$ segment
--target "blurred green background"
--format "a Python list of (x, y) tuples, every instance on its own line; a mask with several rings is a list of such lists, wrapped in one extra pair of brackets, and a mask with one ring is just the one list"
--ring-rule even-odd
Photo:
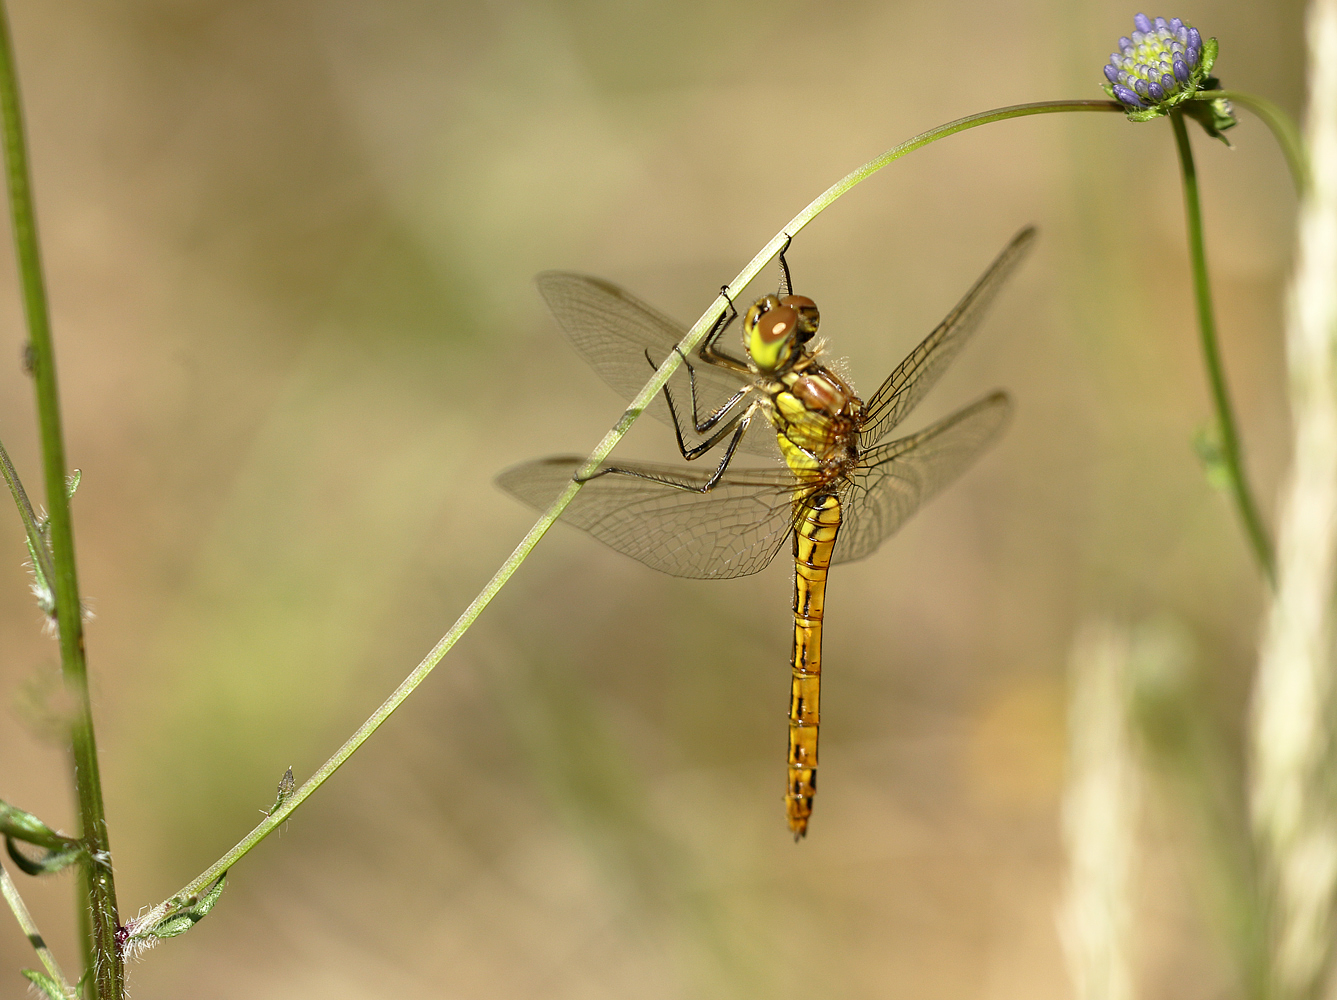
[[(16, 0), (10, 7), (29, 121), (72, 464), (84, 471), (74, 510), (104, 776), (123, 917), (176, 891), (255, 824), (288, 765), (304, 780), (452, 623), (534, 518), (490, 484), (502, 467), (546, 453), (588, 450), (624, 407), (567, 347), (530, 283), (546, 267), (612, 278), (686, 323), (809, 198), (879, 151), (937, 123), (1006, 103), (1100, 96), (1101, 66), (1137, 9), (1114, 3), (513, 2), (158, 0)], [(831, 574), (820, 796), (808, 841), (793, 845), (782, 812), (791, 568), (720, 584), (663, 577), (559, 525), (421, 691), (283, 830), (245, 860), (210, 919), (130, 969), (134, 997), (274, 997), (1065, 997), (1070, 990), (1057, 937), (1065, 659), (1083, 619), (1167, 617), (1191, 639), (1203, 681), (1200, 707), (1235, 751), (1257, 636), (1262, 589), (1227, 498), (1209, 485), (1189, 442), (1210, 414), (1193, 321), (1178, 172), (1168, 123), (1133, 126), (1115, 115), (1062, 115), (990, 125), (915, 153), (847, 196), (799, 237), (790, 255), (799, 289), (821, 303), (824, 330), (865, 393), (934, 325), (1018, 227), (1036, 222), (1042, 240), (970, 348), (909, 423), (921, 424), (999, 385), (1015, 393), (1018, 415), (1000, 446), (873, 557)], [(1196, 135), (1223, 347), (1255, 483), (1267, 514), (1287, 456), (1280, 309), (1294, 202), (1281, 155), (1247, 112), (1228, 149)], [(1230, 996), (1235, 974), (1204, 903), (1199, 834), (1169, 784), (1147, 803), (1139, 879), (1138, 984), (1147, 999)], [(0, 797), (74, 828), (65, 759), (43, 723), (57, 655), (26, 592), (22, 528), (0, 516)], [(1300, 112), (1301, 5), (1289, 2), (1165, 8), (1220, 39), (1219, 77)], [(31, 393), (18, 361), (24, 336), (7, 238), (0, 275), (0, 434), (33, 491), (40, 482)], [(43, 930), (72, 969), (71, 879), (22, 882)], [(5, 916), (0, 993), (17, 996), (32, 952)], [(665, 428), (646, 420), (620, 453), (655, 458), (672, 453)]]

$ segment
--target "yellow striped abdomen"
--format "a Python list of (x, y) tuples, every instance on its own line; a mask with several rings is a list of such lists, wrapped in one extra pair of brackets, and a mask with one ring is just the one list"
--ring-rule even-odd
[(792, 682), (789, 720), (788, 784), (785, 798), (788, 821), (796, 840), (805, 834), (815, 795), (818, 745), (822, 618), (827, 573), (841, 520), (840, 502), (836, 496), (821, 493), (802, 499), (802, 513), (795, 527), (793, 547), (796, 570), (794, 605), (794, 639), (791, 658)]

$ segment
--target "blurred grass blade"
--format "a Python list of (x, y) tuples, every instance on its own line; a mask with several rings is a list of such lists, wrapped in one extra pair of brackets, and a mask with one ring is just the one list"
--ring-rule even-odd
[(1130, 892), (1141, 790), (1129, 730), (1128, 666), (1131, 646), (1127, 630), (1103, 621), (1086, 624), (1078, 633), (1069, 659), (1068, 774), (1063, 802), (1062, 829), (1068, 864), (1067, 883), (1057, 920), (1076, 1000), (1132, 1000), (1134, 995), (1129, 953), (1132, 914)]
[(1333, 764), (1333, 600), (1337, 551), (1337, 62), (1337, 0), (1314, 0), (1308, 13), (1309, 101), (1305, 125), (1311, 159), (1310, 185), (1301, 199), (1297, 255), (1287, 311), (1286, 336), (1294, 436), (1292, 464), (1281, 499), (1278, 586), (1267, 615), (1252, 706), (1252, 821), (1271, 891), (1272, 990), (1275, 1000), (1299, 1000), (1313, 996), (1331, 967), (1334, 901), (1337, 897), (1337, 811), (1331, 779)]

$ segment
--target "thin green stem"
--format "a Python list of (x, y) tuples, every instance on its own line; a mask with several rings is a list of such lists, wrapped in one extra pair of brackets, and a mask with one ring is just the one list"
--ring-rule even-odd
[[(427, 676), (497, 594), (578, 492), (582, 484), (573, 479), (449, 630), (398, 687), (319, 770), (233, 848), (170, 899), (160, 903), (133, 922), (140, 926), (160, 919), (172, 909), (173, 900), (194, 896), (219, 877), (290, 816), (398, 707)], [(988, 123), (1031, 115), (1064, 112), (1124, 112), (1124, 107), (1113, 101), (1082, 100), (1045, 102), (1006, 107), (958, 119), (911, 138), (847, 175), (812, 201), (777, 234), (727, 286), (730, 297), (737, 295), (793, 236), (842, 195), (895, 160), (934, 141)], [(613, 428), (603, 437), (576, 475), (585, 477), (596, 469), (665, 384), (684, 356), (694, 350), (729, 304), (723, 294), (716, 299), (656, 371)]]
[(1127, 112), (1119, 102), (1103, 100), (1064, 101), (1037, 102), (991, 110), (952, 121), (920, 134), (896, 146), (852, 172), (833, 185), (791, 220), (782, 233), (769, 243), (743, 273), (748, 281), (778, 252), (785, 239), (794, 235), (838, 198), (865, 179), (906, 154), (940, 139), (983, 125), (1003, 120), (1042, 114), (1069, 112)]
[(50, 583), (54, 591), (63, 676), (67, 691), (73, 696), (72, 753), (82, 832), (89, 858), (83, 869), (91, 920), (92, 979), (97, 1000), (121, 1000), (123, 993), (123, 967), (116, 943), (118, 917), (89, 695), (69, 498), (66, 489), (66, 464), (48, 307), (41, 262), (17, 74), (7, 12), (0, 3), (0, 110), (3, 114), (5, 162), (12, 224), (28, 330), (44, 467), (53, 569)]
[(1238, 91), (1207, 90), (1198, 92), (1192, 96), (1192, 100), (1209, 101), (1224, 99), (1236, 105), (1247, 108), (1260, 118), (1271, 130), (1285, 157), (1297, 191), (1302, 193), (1308, 186), (1308, 160), (1300, 132), (1294, 120), (1276, 104), (1264, 98)]
[(52, 980), (56, 981), (66, 997), (74, 997), (74, 991), (65, 977), (54, 955), (47, 946), (39, 930), (6, 869), (0, 864), (0, 892), (13, 913), (22, 931), (35, 951)]
[(1254, 554), (1269, 584), (1275, 586), (1275, 567), (1273, 550), (1245, 475), (1242, 451), (1219, 348), (1206, 259), (1197, 175), (1189, 139), (1182, 112), (1175, 110), (1170, 113), (1181, 166), (1190, 256), (1201, 344), (1215, 411), (1222, 458), (1234, 500)]

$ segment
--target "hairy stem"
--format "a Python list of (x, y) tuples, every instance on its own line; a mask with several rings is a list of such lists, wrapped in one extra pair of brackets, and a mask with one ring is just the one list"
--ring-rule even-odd
[(49, 314), (40, 256), (26, 144), (13, 48), (6, 9), (0, 4), (0, 111), (3, 115), (5, 161), (12, 225), (28, 330), (43, 458), (53, 570), (50, 582), (55, 596), (63, 679), (72, 698), (71, 745), (82, 837), (87, 849), (84, 878), (90, 915), (92, 979), (97, 1000), (122, 1000), (123, 968), (116, 942), (118, 918), (88, 686), (69, 499), (66, 487), (66, 465)]

